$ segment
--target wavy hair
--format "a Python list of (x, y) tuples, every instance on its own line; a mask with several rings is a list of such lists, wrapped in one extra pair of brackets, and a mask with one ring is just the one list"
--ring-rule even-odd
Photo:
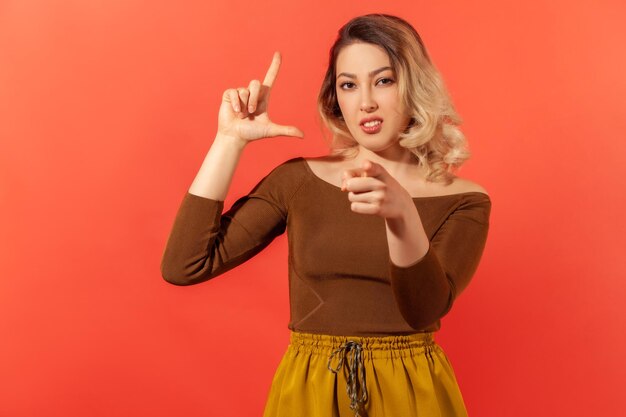
[(336, 60), (343, 47), (359, 42), (377, 45), (385, 50), (398, 79), (399, 94), (411, 115), (411, 119), (406, 129), (399, 134), (399, 144), (410, 151), (425, 169), (427, 181), (451, 183), (456, 171), (471, 155), (466, 143), (465, 137), (458, 126), (463, 122), (455, 109), (439, 71), (432, 62), (419, 34), (408, 22), (396, 16), (385, 14), (369, 14), (353, 18), (339, 29), (337, 38), (330, 50), (328, 67), (318, 97), (318, 111), (321, 122), (333, 133), (330, 143), (331, 154), (351, 158), (356, 156), (358, 144), (348, 130), (338, 103), (336, 91)]

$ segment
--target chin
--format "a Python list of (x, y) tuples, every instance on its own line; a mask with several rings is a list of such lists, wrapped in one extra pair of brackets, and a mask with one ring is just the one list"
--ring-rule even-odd
[(377, 141), (357, 141), (362, 147), (367, 149), (373, 152), (378, 152), (383, 151), (392, 147), (396, 146), (397, 141), (389, 140), (381, 141), (375, 140)]
[(398, 144), (397, 134), (395, 138), (389, 136), (387, 130), (391, 127), (387, 126), (385, 127), (378, 133), (373, 135), (363, 132), (358, 125), (355, 130), (349, 130), (352, 135), (352, 137), (358, 144), (367, 149), (374, 152), (381, 151)]

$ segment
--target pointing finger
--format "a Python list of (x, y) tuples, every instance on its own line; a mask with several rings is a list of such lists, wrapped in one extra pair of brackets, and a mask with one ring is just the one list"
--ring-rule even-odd
[(350, 178), (359, 177), (367, 177), (369, 176), (376, 177), (378, 172), (377, 165), (375, 165), (369, 160), (363, 160), (358, 168), (347, 169), (342, 172), (342, 185), (341, 187), (342, 191), (347, 190), (347, 182)]
[(382, 166), (370, 160), (366, 159), (362, 161), (361, 166), (363, 172), (362, 176), (368, 176), (379, 177), (385, 175), (386, 172)]
[(362, 168), (355, 168), (351, 169), (347, 169), (343, 171), (342, 175), (342, 179), (346, 180), (353, 177), (365, 176), (365, 173)]
[(355, 177), (359, 177), (361, 174), (361, 170), (357, 168), (355, 169), (347, 169), (342, 172), (342, 183), (341, 190), (344, 191), (346, 190), (346, 181), (351, 178)]
[(342, 179), (346, 180), (352, 177), (358, 177), (377, 176), (381, 174), (379, 167), (380, 166), (365, 158), (361, 163), (359, 167), (350, 169), (347, 169), (343, 171)]
[(271, 88), (277, 76), (281, 62), (281, 56), (280, 52), (276, 51), (273, 56), (272, 62), (267, 72), (263, 82), (263, 85)]

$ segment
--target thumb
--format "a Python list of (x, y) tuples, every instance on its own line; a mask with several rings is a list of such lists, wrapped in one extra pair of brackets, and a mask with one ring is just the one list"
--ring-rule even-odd
[(294, 126), (287, 126), (279, 125), (272, 122), (269, 127), (269, 131), (268, 135), (271, 137), (280, 136), (293, 136), (297, 137), (304, 138), (304, 134), (301, 130)]

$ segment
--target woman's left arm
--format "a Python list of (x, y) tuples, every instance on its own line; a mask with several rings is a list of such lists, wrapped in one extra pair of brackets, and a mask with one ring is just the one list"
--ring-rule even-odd
[(379, 216), (385, 219), (389, 254), (388, 267), (392, 290), (400, 312), (410, 326), (418, 331), (435, 322), (449, 312), (455, 300), (468, 285), (478, 266), (486, 243), (492, 200), (483, 192), (458, 194), (460, 199), (430, 241), (427, 236), (414, 201), (406, 190), (379, 164), (366, 160), (361, 168), (345, 170), (343, 190), (349, 191), (348, 198), (352, 201), (351, 208), (354, 212)]
[[(458, 206), (448, 217), (430, 241), (425, 234), (417, 209), (408, 212), (406, 216), (386, 220), (389, 249), (389, 274), (392, 288), (399, 310), (409, 325), (416, 329), (421, 329), (446, 315), (450, 310), (455, 300), (468, 285), (478, 267), (485, 246), (488, 233), (491, 202), (486, 193), (464, 194)], [(421, 254), (419, 258), (410, 263), (412, 254)], [(424, 245), (427, 249), (424, 254)]]

